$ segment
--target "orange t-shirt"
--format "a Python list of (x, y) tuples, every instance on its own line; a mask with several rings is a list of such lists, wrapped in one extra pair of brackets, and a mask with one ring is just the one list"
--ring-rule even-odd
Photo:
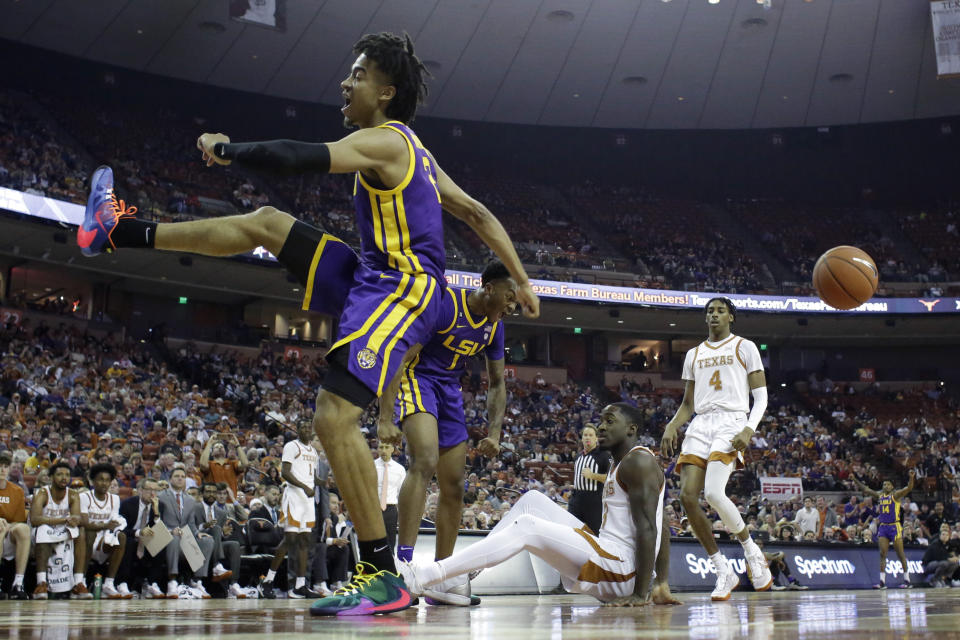
[(0, 490), (0, 516), (9, 522), (14, 523), (27, 522), (24, 492), (20, 486), (7, 480), (6, 487)]
[(235, 460), (230, 460), (223, 464), (210, 460), (208, 471), (202, 475), (205, 482), (226, 482), (232, 490), (234, 497), (237, 494), (238, 474), (240, 463)]

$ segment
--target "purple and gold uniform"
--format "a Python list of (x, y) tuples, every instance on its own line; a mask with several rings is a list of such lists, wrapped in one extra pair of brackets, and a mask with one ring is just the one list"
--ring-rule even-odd
[(354, 279), (356, 270), (360, 262), (359, 257), (351, 247), (336, 237), (317, 231), (315, 233), (322, 234), (318, 242), (310, 264), (302, 305), (302, 309), (339, 317), (342, 313)]
[(417, 412), (429, 413), (437, 417), (439, 449), (455, 446), (468, 438), (464, 415), (462, 390), (459, 382), (467, 358), (483, 352), (489, 361), (503, 360), (504, 354), (504, 331), (502, 321), (491, 322), (486, 317), (475, 319), (471, 315), (466, 302), (471, 290), (449, 287), (445, 295), (438, 332), (403, 370), (396, 406), (400, 421)]
[[(354, 181), (354, 198), (357, 228), (361, 239), (361, 250), (343, 306), (336, 339), (330, 351), (347, 349), (346, 357), (341, 357), (347, 368), (367, 389), (379, 396), (399, 368), (408, 349), (415, 344), (426, 344), (434, 333), (442, 305), (446, 283), (444, 277), (445, 259), (442, 212), (435, 168), (424, 147), (410, 128), (396, 120), (380, 125), (405, 137), (409, 152), (409, 166), (404, 179), (394, 189), (384, 189), (372, 184), (358, 172)], [(329, 274), (323, 270), (325, 247), (318, 246), (314, 259), (317, 269), (311, 269), (303, 307), (312, 310), (323, 303), (314, 301), (318, 278), (327, 279)], [(343, 269), (348, 268), (334, 256), (330, 260)]]
[(884, 537), (891, 541), (899, 540), (901, 536), (900, 509), (900, 504), (892, 494), (886, 495), (881, 494), (877, 499), (878, 515), (878, 520), (877, 537)]

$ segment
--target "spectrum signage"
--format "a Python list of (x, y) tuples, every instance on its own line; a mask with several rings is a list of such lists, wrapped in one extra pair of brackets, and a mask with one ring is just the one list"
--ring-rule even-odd
[[(729, 297), (739, 309), (764, 312), (785, 313), (858, 314), (870, 315), (893, 314), (931, 314), (960, 313), (960, 298), (919, 299), (915, 298), (875, 298), (855, 309), (847, 311), (833, 309), (815, 297), (794, 297), (745, 294), (722, 294)], [(635, 288), (541, 280), (531, 280), (534, 290), (541, 297), (565, 301), (576, 301), (677, 309), (702, 308), (715, 293)], [(0, 187), (0, 208), (20, 214), (42, 218), (63, 224), (78, 225), (82, 222), (84, 207), (75, 204)], [(454, 286), (477, 287), (480, 283), (480, 273), (448, 270), (446, 274), (447, 282)], [(275, 262), (275, 257), (262, 247), (244, 255), (251, 258)]]
[[(784, 558), (793, 575), (804, 585), (811, 588), (848, 589), (866, 589), (878, 582), (879, 554), (876, 545), (818, 544), (804, 545), (800, 544), (784, 545), (768, 542), (764, 550), (768, 552), (784, 552)], [(670, 585), (678, 590), (711, 590), (715, 584), (716, 576), (712, 563), (696, 540), (671, 538)], [(742, 548), (739, 544), (721, 542), (718, 547), (728, 558), (741, 580), (740, 589), (750, 590)], [(900, 561), (891, 552), (886, 561), (887, 586), (896, 587), (900, 584), (903, 571)], [(922, 562), (924, 549), (905, 549), (913, 579), (923, 575)]]

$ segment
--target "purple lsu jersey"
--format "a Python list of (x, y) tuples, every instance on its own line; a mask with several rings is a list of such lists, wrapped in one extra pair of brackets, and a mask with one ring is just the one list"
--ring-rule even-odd
[(423, 347), (414, 365), (416, 375), (450, 378), (458, 380), (464, 369), (466, 359), (482, 352), (490, 360), (499, 360), (504, 358), (504, 334), (502, 322), (490, 322), (486, 317), (474, 319), (471, 315), (466, 302), (471, 290), (460, 288), (448, 287), (441, 313), (439, 325), (440, 329), (430, 342)]
[[(379, 188), (358, 172), (354, 182), (354, 199), (357, 226), (361, 241), (360, 258), (340, 316), (336, 339), (327, 355), (334, 362), (343, 362), (350, 373), (378, 397), (401, 367), (407, 352), (415, 345), (427, 343), (435, 332), (443, 301), (445, 254), (440, 199), (436, 171), (428, 154), (411, 129), (399, 122), (390, 121), (379, 127), (393, 130), (403, 137), (409, 150), (409, 162), (404, 179), (393, 189)], [(342, 347), (347, 353), (336, 353)]]
[(464, 415), (462, 394), (459, 379), (464, 370), (466, 359), (483, 352), (489, 360), (502, 360), (504, 356), (504, 333), (502, 322), (491, 322), (486, 318), (474, 319), (466, 303), (470, 290), (448, 287), (444, 295), (436, 334), (401, 372), (401, 381), (396, 406), (398, 416), (401, 421), (414, 413), (429, 413), (437, 418), (438, 448), (443, 449), (455, 446), (468, 438)]
[(404, 137), (409, 151), (409, 166), (403, 181), (393, 189), (383, 189), (371, 184), (360, 172), (356, 172), (353, 192), (357, 226), (361, 241), (361, 259), (374, 271), (393, 270), (408, 274), (427, 274), (442, 282), (444, 281), (445, 255), (441, 200), (437, 182), (437, 173), (430, 157), (420, 141), (411, 129), (398, 121), (389, 121), (378, 127), (392, 129)]

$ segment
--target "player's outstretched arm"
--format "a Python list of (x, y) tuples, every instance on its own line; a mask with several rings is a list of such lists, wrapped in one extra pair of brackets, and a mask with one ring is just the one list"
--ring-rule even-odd
[(409, 152), (403, 137), (385, 129), (373, 128), (359, 130), (338, 141), (330, 143), (313, 143), (284, 139), (254, 142), (232, 143), (227, 135), (205, 133), (198, 138), (197, 147), (202, 153), (202, 159), (209, 167), (214, 164), (227, 165), (236, 162), (250, 168), (285, 173), (315, 172), (324, 173), (351, 173), (357, 171), (372, 171), (377, 173), (391, 163), (409, 162)]
[[(506, 393), (504, 371), (504, 362), (502, 358), (496, 360), (486, 359), (488, 379), (487, 407), (488, 427), (488, 435), (478, 443), (478, 448), (482, 456), (493, 458), (498, 455), (500, 448), (499, 444), (503, 419), (505, 413)], [(502, 327), (496, 330), (503, 331)]]
[(677, 450), (678, 429), (690, 419), (694, 412), (695, 384), (693, 380), (687, 380), (685, 386), (683, 398), (674, 416), (666, 426), (661, 443), (661, 452), (663, 456), (668, 457), (672, 456)]
[(627, 490), (631, 514), (636, 530), (635, 568), (636, 572), (635, 585), (633, 594), (608, 602), (608, 606), (643, 606), (649, 603), (648, 595), (656, 559), (655, 552), (657, 531), (662, 525), (657, 516), (660, 489), (664, 481), (663, 472), (657, 459), (647, 454), (635, 453), (626, 456), (621, 462), (617, 473), (619, 480)]
[(899, 501), (908, 495), (914, 488), (916, 472), (913, 468), (909, 472), (909, 480), (908, 485), (894, 494), (895, 499)]
[(504, 264), (518, 285), (518, 301), (526, 317), (535, 318), (539, 316), (539, 299), (533, 291), (527, 274), (508, 234), (500, 222), (487, 207), (464, 192), (439, 166), (434, 159), (438, 179), (437, 183), (444, 209), (468, 225), (496, 255)]
[(851, 475), (852, 479), (861, 491), (864, 494), (875, 499), (880, 495), (878, 491), (872, 489), (859, 480), (855, 475)]

